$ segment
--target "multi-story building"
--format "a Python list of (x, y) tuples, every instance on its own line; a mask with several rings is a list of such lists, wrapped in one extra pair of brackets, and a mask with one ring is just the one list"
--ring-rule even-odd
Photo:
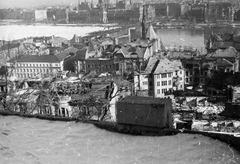
[(8, 61), (7, 64), (10, 70), (10, 77), (15, 77), (18, 79), (22, 79), (38, 77), (53, 76), (57, 75), (57, 72), (62, 71), (63, 71), (63, 61), (60, 61), (57, 56), (53, 55), (40, 55), (42, 56), (34, 55), (26, 55), (15, 58), (14, 58)]
[(184, 75), (185, 77), (184, 69), (182, 65), (181, 61), (177, 60), (172, 61), (166, 58), (163, 58), (158, 56), (154, 56), (152, 57), (151, 57), (146, 68), (144, 72), (138, 73), (135, 72), (134, 79), (135, 92), (136, 91), (146, 91), (148, 96), (159, 97), (165, 97), (165, 93), (170, 91), (177, 90), (184, 90)]

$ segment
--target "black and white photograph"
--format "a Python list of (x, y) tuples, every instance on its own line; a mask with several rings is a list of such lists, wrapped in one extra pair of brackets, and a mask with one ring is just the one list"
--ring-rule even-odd
[(240, 164), (240, 0), (39, 0), (0, 0), (0, 164)]

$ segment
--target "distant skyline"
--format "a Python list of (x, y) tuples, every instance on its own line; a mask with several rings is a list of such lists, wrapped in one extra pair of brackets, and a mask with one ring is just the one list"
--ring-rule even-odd
[[(78, 0), (4, 0), (0, 0), (0, 8), (34, 8), (44, 6), (62, 5), (70, 5), (72, 4), (77, 6)], [(97, 0), (93, 0), (94, 3), (96, 3), (99, 1)], [(85, 0), (79, 0), (80, 1), (80, 2), (84, 2)], [(88, 2), (91, 2), (91, 0), (86, 0)], [(114, 0), (109, 0), (114, 2), (116, 1)]]

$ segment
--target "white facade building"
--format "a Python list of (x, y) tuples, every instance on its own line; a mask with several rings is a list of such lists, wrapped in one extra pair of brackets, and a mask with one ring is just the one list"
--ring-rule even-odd
[(10, 76), (16, 77), (18, 79), (37, 78), (43, 77), (46, 76), (55, 76), (59, 71), (63, 71), (63, 61), (61, 61), (54, 55), (40, 55), (42, 56), (36, 55), (26, 55), (18, 58), (14, 58), (8, 61), (7, 64), (10, 69), (13, 69), (9, 72), (11, 72)]
[(157, 97), (166, 97), (165, 93), (169, 91), (180, 90), (184, 90), (184, 82), (185, 76), (183, 67), (181, 61), (177, 60), (172, 61), (166, 58), (162, 58), (157, 56), (151, 57), (146, 68), (144, 72), (140, 73), (135, 73), (134, 78), (134, 85), (135, 91), (148, 91), (148, 95), (150, 96)]

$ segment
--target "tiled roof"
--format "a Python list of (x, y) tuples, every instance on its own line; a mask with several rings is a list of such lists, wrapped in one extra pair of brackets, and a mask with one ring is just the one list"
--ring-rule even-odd
[(79, 50), (77, 48), (71, 47), (59, 53), (55, 54), (61, 62), (63, 60), (66, 58), (71, 54), (69, 53), (72, 53), (77, 54), (75, 53)]
[(173, 72), (174, 70), (171, 64), (171, 61), (169, 59), (165, 58), (161, 58), (159, 61), (159, 62), (154, 72), (154, 74), (158, 74), (165, 73)]
[(8, 61), (9, 62), (36, 62), (51, 63), (58, 63), (60, 62), (58, 58), (56, 57), (58, 56), (52, 55), (39, 55), (41, 56), (37, 55), (22, 55), (24, 56), (16, 57)]
[(153, 72), (151, 71), (155, 71), (153, 70), (155, 66), (156, 68), (156, 65), (159, 60), (159, 56), (152, 56), (154, 57), (150, 57), (146, 68), (145, 71), (146, 74), (149, 74)]
[(183, 67), (183, 66), (180, 60), (170, 60), (167, 58), (158, 56), (154, 56), (150, 58), (146, 68), (145, 71), (146, 74), (155, 73), (153, 74), (167, 73), (172, 72), (176, 70), (182, 69)]

